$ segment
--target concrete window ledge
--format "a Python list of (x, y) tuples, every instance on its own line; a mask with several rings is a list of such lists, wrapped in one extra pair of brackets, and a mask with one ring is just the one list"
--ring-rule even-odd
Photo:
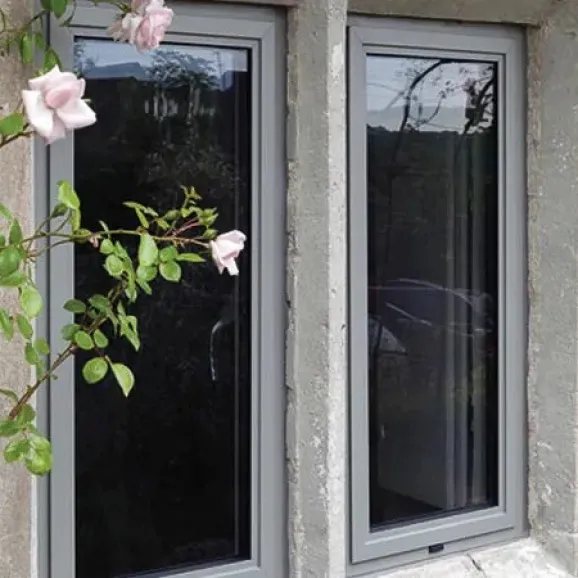
[(571, 578), (571, 574), (566, 571), (533, 539), (526, 539), (496, 547), (488, 548), (450, 557), (436, 561), (382, 575), (378, 578)]

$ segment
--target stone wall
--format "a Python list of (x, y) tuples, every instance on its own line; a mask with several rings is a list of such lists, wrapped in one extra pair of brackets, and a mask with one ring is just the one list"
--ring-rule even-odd
[[(4, 578), (28, 578), (31, 574), (31, 478), (23, 467), (6, 465), (2, 459), (0, 465), (0, 575)], [(31, 155), (29, 142), (22, 140), (0, 150), (0, 201), (16, 214), (23, 219), (23, 224), (30, 225), (32, 213), (31, 176)], [(0, 387), (24, 387), (29, 381), (31, 374), (29, 366), (23, 360), (23, 342), (15, 338), (12, 342), (0, 344)], [(19, 90), (23, 85), (26, 74), (14, 58), (0, 58), (0, 105), (10, 110), (17, 106), (20, 97)], [(14, 22), (23, 20), (27, 12), (27, 4), (22, 0), (0, 0), (0, 6)], [(0, 306), (9, 305), (14, 297), (14, 291), (8, 292), (0, 290)], [(4, 403), (0, 398), (0, 405)]]

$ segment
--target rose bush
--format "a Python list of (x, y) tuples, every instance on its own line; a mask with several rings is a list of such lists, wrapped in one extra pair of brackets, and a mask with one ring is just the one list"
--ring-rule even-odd
[[(32, 474), (43, 475), (49, 471), (52, 463), (50, 442), (36, 427), (33, 397), (42, 385), (56, 376), (58, 368), (79, 350), (92, 354), (82, 367), (82, 375), (88, 384), (98, 383), (110, 373), (115, 379), (127, 397), (136, 383), (131, 369), (108, 356), (109, 339), (103, 328), (116, 339), (125, 339), (138, 351), (140, 346), (137, 317), (131, 314), (131, 306), (143, 294), (151, 295), (156, 279), (179, 283), (183, 267), (205, 262), (205, 256), (211, 256), (218, 271), (238, 275), (237, 260), (247, 238), (240, 230), (219, 234), (213, 227), (217, 217), (215, 209), (200, 207), (200, 197), (194, 188), (183, 186), (182, 203), (165, 212), (134, 202), (123, 203), (134, 212), (135, 228), (112, 229), (102, 220), (98, 231), (83, 228), (80, 199), (70, 182), (58, 182), (58, 203), (47, 218), (32, 232), (26, 233), (17, 217), (5, 206), (0, 203), (0, 289), (17, 293), (17, 307), (0, 309), (0, 336), (9, 341), (18, 335), (23, 340), (23, 357), (36, 371), (36, 379), (30, 384), (0, 384), (0, 395), (11, 403), (7, 415), (0, 417), (0, 438), (5, 440), (3, 455), (7, 462), (23, 462)], [(6, 112), (0, 119), (0, 150), (18, 139), (38, 135), (49, 145), (68, 133), (97, 123), (96, 115), (85, 99), (85, 81), (71, 72), (61, 71), (60, 60), (43, 35), (43, 20), (55, 17), (63, 27), (73, 22), (76, 0), (41, 0), (42, 10), (22, 26), (13, 26), (4, 12), (0, 9), (0, 58), (16, 55), (30, 68), (40, 60), (43, 64), (22, 92), (22, 104), (18, 109)], [(88, 243), (102, 256), (104, 268), (112, 281), (107, 293), (93, 295), (85, 300), (71, 299), (62, 306), (75, 316), (74, 322), (61, 328), (61, 335), (67, 345), (61, 352), (52, 351), (49, 343), (34, 331), (34, 321), (43, 311), (43, 299), (34, 282), (34, 266), (38, 259), (58, 246), (71, 243)], [(111, 4), (120, 11), (107, 30), (115, 40), (127, 42), (140, 51), (155, 49), (162, 41), (173, 19), (173, 11), (161, 0), (133, 0), (130, 4), (116, 0), (92, 0), (93, 4)], [(138, 252), (133, 256), (123, 243), (127, 237), (138, 237)]]

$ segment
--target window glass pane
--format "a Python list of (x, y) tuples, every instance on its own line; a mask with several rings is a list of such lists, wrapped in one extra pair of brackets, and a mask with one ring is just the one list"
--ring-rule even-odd
[[(134, 368), (137, 385), (127, 401), (111, 378), (90, 387), (83, 382), (79, 371), (87, 357), (81, 353), (76, 360), (76, 578), (119, 578), (145, 572), (243, 560), (250, 557), (251, 378), (250, 373), (250, 252), (247, 247), (239, 259), (240, 277), (219, 276), (213, 264), (184, 266), (182, 284), (155, 281), (153, 296), (140, 299), (132, 308), (140, 321), (142, 348), (138, 354), (128, 345), (114, 341), (109, 356)], [(166, 211), (182, 198), (181, 185), (197, 187), (205, 206), (218, 208), (218, 230), (240, 229), (250, 235), (250, 54), (242, 49), (168, 45), (147, 54), (139, 54), (131, 46), (104, 41), (80, 39), (75, 46), (76, 69), (87, 79), (87, 93), (98, 116), (98, 124), (75, 134), (75, 182), (83, 204), (84, 227), (95, 228), (97, 215), (113, 229), (134, 224), (134, 214), (121, 204), (130, 199)], [(89, 245), (77, 248), (75, 255), (75, 294), (79, 299), (111, 287), (100, 257)]]
[(373, 532), (389, 525), (495, 505), (498, 499), (498, 170), (497, 67), (494, 63), (371, 55), (367, 57), (368, 253), (368, 362), (370, 393), (370, 519)]

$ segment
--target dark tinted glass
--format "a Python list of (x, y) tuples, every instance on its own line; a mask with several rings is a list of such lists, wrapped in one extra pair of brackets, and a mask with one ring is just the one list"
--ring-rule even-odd
[[(240, 277), (219, 276), (213, 264), (183, 266), (183, 281), (179, 285), (155, 280), (153, 296), (140, 299), (132, 308), (140, 321), (142, 348), (138, 354), (129, 346), (115, 341), (109, 356), (134, 368), (137, 385), (127, 401), (112, 378), (88, 387), (79, 374), (86, 357), (79, 354), (76, 364), (76, 555), (78, 578), (117, 578), (144, 572), (234, 561), (250, 557), (250, 246), (239, 258)], [(95, 218), (103, 219), (112, 229), (134, 223), (133, 212), (121, 206), (130, 199), (166, 211), (182, 198), (181, 185), (196, 186), (205, 206), (218, 208), (218, 230), (241, 229), (250, 237), (250, 83), (249, 54), (243, 50), (165, 45), (152, 53), (138, 54), (132, 47), (105, 41), (79, 40), (75, 46), (76, 68), (87, 80), (87, 96), (98, 114), (98, 124), (75, 134), (75, 183), (82, 201), (85, 227), (98, 227)], [(111, 286), (98, 253), (89, 246), (78, 248), (75, 255), (75, 293), (80, 299)]]
[(370, 416), (370, 518), (373, 531), (395, 523), (496, 505), (498, 497), (497, 419), (498, 411), (498, 168), (497, 69), (494, 63), (374, 56), (367, 57), (368, 265)]

